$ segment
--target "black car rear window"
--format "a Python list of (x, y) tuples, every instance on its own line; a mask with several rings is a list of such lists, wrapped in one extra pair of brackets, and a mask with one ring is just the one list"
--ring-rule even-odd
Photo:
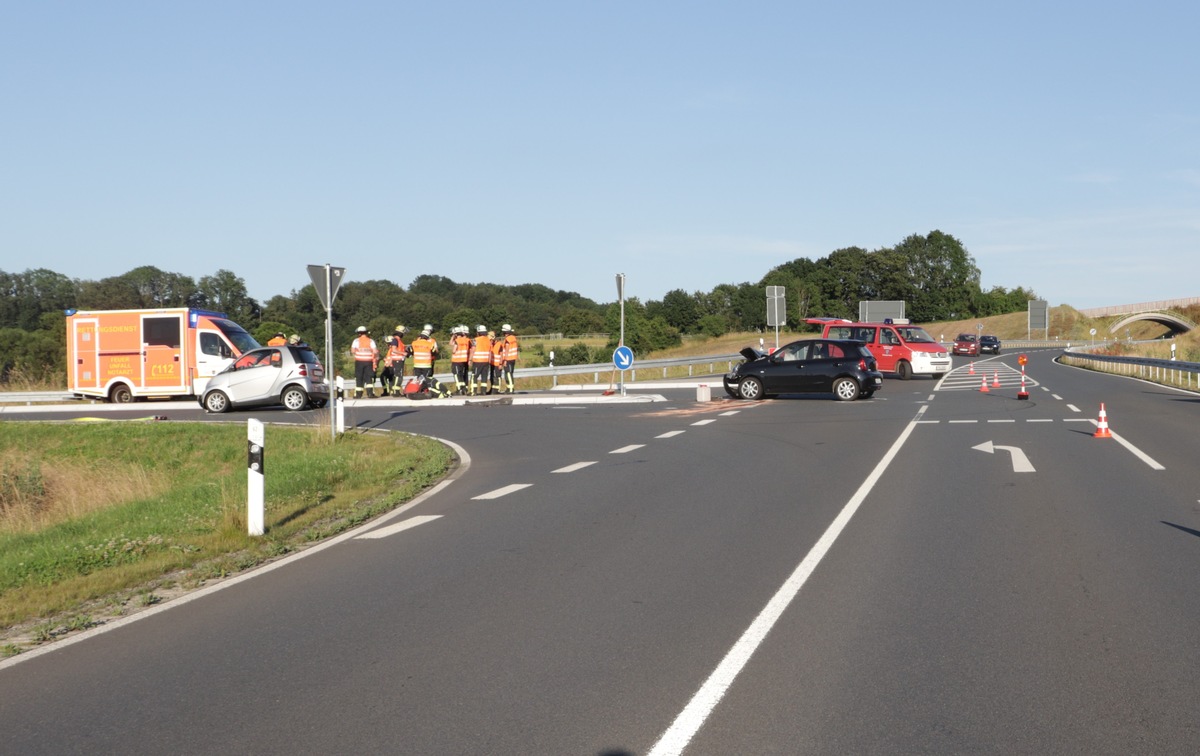
[(320, 364), (319, 359), (315, 353), (310, 348), (298, 347), (289, 347), (292, 352), (295, 359), (298, 363), (309, 364), (315, 365)]

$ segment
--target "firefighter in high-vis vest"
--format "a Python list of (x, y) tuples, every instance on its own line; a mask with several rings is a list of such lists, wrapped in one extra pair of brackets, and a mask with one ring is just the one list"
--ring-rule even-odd
[(379, 352), (375, 341), (371, 338), (366, 326), (359, 326), (356, 331), (357, 336), (352, 342), (351, 351), (355, 361), (355, 385), (354, 394), (355, 398), (362, 398), (365, 389), (367, 397), (375, 397), (374, 390), (375, 375), (378, 366)]
[(426, 324), (419, 335), (412, 343), (409, 348), (413, 361), (413, 377), (418, 381), (428, 377), (432, 377), (434, 364), (439, 355), (438, 343), (432, 337), (432, 325)]
[(466, 394), (469, 383), (469, 379), (472, 341), (469, 335), (469, 328), (465, 325), (454, 326), (451, 341), (451, 364), (452, 372), (456, 386), (456, 393), (460, 395)]
[(472, 378), (469, 391), (471, 395), (487, 393), (490, 383), (492, 345), (486, 326), (480, 324), (476, 330), (477, 334), (473, 341), (471, 361), (472, 365)]
[(492, 352), (490, 382), (488, 392), (489, 394), (500, 391), (501, 379), (504, 368), (504, 346), (502, 341), (498, 339), (493, 331), (489, 331), (488, 335), (492, 342)]
[(511, 325), (506, 323), (501, 327), (502, 337), (502, 342), (504, 346), (504, 361), (503, 376), (501, 382), (501, 392), (515, 393), (515, 384), (514, 377), (515, 365), (519, 356), (519, 344)]
[(408, 330), (402, 325), (397, 325), (392, 335), (386, 342), (387, 350), (384, 357), (384, 365), (381, 375), (384, 396), (391, 394), (397, 395), (401, 392), (404, 372), (404, 366), (407, 355), (407, 348), (402, 339)]
[(267, 342), (266, 346), (282, 346), (287, 344), (287, 341), (283, 332), (276, 332), (272, 338)]

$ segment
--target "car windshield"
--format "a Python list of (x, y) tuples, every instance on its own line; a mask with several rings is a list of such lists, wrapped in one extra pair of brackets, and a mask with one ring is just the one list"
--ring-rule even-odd
[(936, 343), (934, 339), (922, 328), (914, 326), (905, 326), (897, 328), (905, 342), (910, 343)]
[(252, 336), (237, 324), (227, 319), (213, 318), (212, 321), (241, 354), (254, 349), (262, 347)]

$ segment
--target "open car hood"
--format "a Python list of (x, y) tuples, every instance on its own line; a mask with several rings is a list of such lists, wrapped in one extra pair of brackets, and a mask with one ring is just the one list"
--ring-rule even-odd
[(764, 356), (764, 353), (751, 347), (745, 347), (739, 353), (748, 361), (754, 361)]

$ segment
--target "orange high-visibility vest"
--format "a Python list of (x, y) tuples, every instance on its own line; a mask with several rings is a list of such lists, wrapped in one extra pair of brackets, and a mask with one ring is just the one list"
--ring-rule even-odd
[(352, 353), (356, 361), (368, 361), (375, 362), (378, 358), (378, 351), (372, 339), (365, 334), (355, 339), (352, 346)]
[(494, 343), (492, 349), (492, 357), (491, 362), (494, 367), (499, 367), (503, 366), (505, 359), (505, 346), (502, 340), (497, 339)]
[(406, 357), (406, 348), (402, 340), (398, 337), (395, 337), (389, 341), (389, 345), (385, 361), (386, 364), (391, 366), (403, 361)]
[(465, 335), (459, 334), (454, 337), (452, 341), (452, 354), (451, 359), (452, 363), (467, 363), (470, 359), (471, 339)]
[(505, 359), (508, 363), (517, 361), (519, 353), (518, 340), (514, 334), (510, 333), (504, 338), (505, 350)]
[(431, 338), (423, 336), (419, 336), (412, 344), (414, 364), (414, 368), (427, 368), (433, 366), (434, 354), (437, 348), (436, 341)]
[(490, 363), (491, 357), (491, 349), (492, 343), (490, 338), (485, 335), (479, 335), (474, 340), (474, 351), (472, 359), (474, 363)]

